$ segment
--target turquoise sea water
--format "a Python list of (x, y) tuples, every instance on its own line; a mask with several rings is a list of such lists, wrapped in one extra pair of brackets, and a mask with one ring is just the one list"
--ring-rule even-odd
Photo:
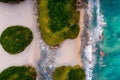
[(101, 58), (99, 54), (96, 54), (97, 58), (97, 62), (95, 66), (94, 71), (93, 80), (120, 80), (120, 0), (100, 0), (100, 6), (101, 12), (104, 17), (105, 23), (106, 21), (106, 26), (104, 26), (104, 32), (103, 30), (104, 38), (99, 45), (100, 49), (106, 54), (104, 55), (106, 56), (102, 57)]

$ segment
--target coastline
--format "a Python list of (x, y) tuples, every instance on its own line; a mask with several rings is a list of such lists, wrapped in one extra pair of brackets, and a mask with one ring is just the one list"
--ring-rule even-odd
[[(84, 8), (83, 8), (81, 9), (80, 10), (80, 19), (79, 24), (80, 28), (80, 32), (78, 37), (80, 41), (79, 44), (80, 44), (80, 48), (79, 48), (81, 52), (82, 40), (81, 39), (83, 34), (84, 24), (84, 17), (85, 13), (84, 12)], [(82, 67), (83, 66), (82, 61), (82, 53), (80, 52), (79, 54), (81, 62), (80, 60), (80, 66)]]
[[(85, 10), (85, 16), (84, 14), (85, 20), (84, 24), (85, 26), (83, 32), (82, 39), (82, 43), (81, 50), (83, 63), (83, 67), (85, 71), (86, 75), (86, 80), (92, 80), (94, 74), (93, 73), (94, 67), (96, 63), (96, 55), (98, 52), (98, 51), (97, 47), (99, 43), (98, 42), (100, 41), (100, 37), (102, 33), (101, 21), (103, 21), (100, 13), (100, 8), (98, 0), (96, 5), (96, 3), (93, 2), (95, 1), (89, 0), (88, 0), (88, 4), (86, 9)], [(95, 13), (93, 16), (94, 11)], [(92, 23), (94, 22), (97, 24)], [(96, 8), (96, 10), (93, 9)], [(93, 17), (96, 16), (96, 18)]]
[(83, 67), (83, 63), (82, 58), (83, 51), (85, 47), (86, 43), (88, 40), (87, 41), (88, 37), (86, 30), (87, 32), (87, 25), (86, 27), (87, 23), (87, 19), (86, 21), (87, 17), (86, 9), (88, 4), (88, 2), (87, 1), (81, 0), (81, 2), (78, 7), (78, 9), (80, 12), (80, 16), (79, 23), (78, 23), (80, 28), (80, 32), (77, 38), (78, 44), (81, 44), (79, 45), (80, 47), (79, 48), (80, 50), (78, 54), (79, 54), (80, 58), (80, 64), (78, 64), (82, 67)]

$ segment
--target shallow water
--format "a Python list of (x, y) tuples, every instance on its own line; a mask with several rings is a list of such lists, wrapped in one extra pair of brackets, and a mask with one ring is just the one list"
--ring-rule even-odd
[(93, 80), (120, 80), (120, 75), (119, 77), (120, 71), (120, 65), (119, 67), (120, 61), (120, 8), (119, 10), (120, 6), (120, 0), (100, 0), (100, 6), (101, 10), (100, 10), (104, 17), (104, 19), (106, 23), (106, 25), (104, 27), (104, 32), (103, 30), (104, 38), (99, 45), (100, 49), (106, 54), (104, 55), (106, 56), (102, 57), (98, 54), (96, 54), (97, 60), (94, 70)]

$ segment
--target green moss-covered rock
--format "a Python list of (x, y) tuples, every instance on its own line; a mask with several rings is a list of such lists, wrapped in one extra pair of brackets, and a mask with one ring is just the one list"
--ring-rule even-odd
[(0, 0), (0, 2), (11, 3), (18, 3), (22, 1), (26, 1), (24, 0)]
[(85, 74), (84, 70), (79, 67), (81, 66), (76, 65), (78, 66), (71, 67), (73, 66), (63, 66), (56, 68), (56, 69), (53, 73), (53, 80), (85, 80)]
[(26, 67), (27, 66), (13, 66), (11, 67), (10, 67), (6, 69), (0, 73), (0, 80), (36, 80), (37, 72), (36, 74), (35, 68), (34, 68), (30, 66)]
[(30, 29), (26, 27), (20, 26), (16, 25), (18, 26), (13, 26), (9, 27), (3, 31), (3, 32), (0, 39), (2, 45), (5, 51), (6, 51), (11, 54), (16, 54), (23, 51), (31, 42), (33, 38), (33, 37), (32, 33)]

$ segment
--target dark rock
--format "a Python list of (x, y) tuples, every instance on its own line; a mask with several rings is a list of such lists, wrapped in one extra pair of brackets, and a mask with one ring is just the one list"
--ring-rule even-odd
[(0, 0), (0, 2), (6, 2), (4, 3), (14, 4), (19, 3), (23, 1), (26, 1), (24, 0)]

